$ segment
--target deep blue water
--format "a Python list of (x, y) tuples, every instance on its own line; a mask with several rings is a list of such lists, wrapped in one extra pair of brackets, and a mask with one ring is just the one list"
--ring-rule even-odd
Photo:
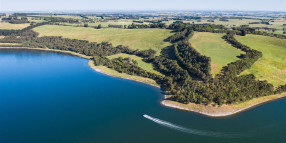
[[(286, 99), (279, 100), (253, 108), (245, 112), (232, 116), (220, 118), (212, 118), (190, 112), (181, 111), (161, 106), (159, 101), (163, 98), (163, 93), (160, 89), (144, 84), (123, 79), (107, 76), (92, 70), (87, 64), (88, 60), (77, 57), (50, 52), (17, 50), (0, 50), (0, 143), (134, 143), (157, 142), (172, 143), (176, 142), (185, 143), (220, 143), (224, 142), (241, 143), (251, 143), (255, 142), (264, 143), (283, 143), (286, 139)], [(148, 119), (143, 117), (144, 113), (154, 118)]]

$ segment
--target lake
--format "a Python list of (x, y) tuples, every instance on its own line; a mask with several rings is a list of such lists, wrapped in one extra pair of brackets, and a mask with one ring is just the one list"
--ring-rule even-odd
[(285, 142), (286, 138), (286, 99), (279, 100), (253, 108), (249, 110), (232, 116), (226, 117), (214, 118), (190, 112), (182, 111), (161, 106), (160, 102), (164, 94), (160, 89), (149, 85), (132, 81), (109, 76), (96, 72), (87, 65), (88, 60), (68, 55), (50, 52), (25, 50), (15, 50), (2, 49), (0, 52), (0, 143), (136, 143), (156, 142), (169, 143), (173, 143), (177, 142), (184, 143), (220, 143), (224, 142), (241, 143), (250, 143), (257, 142), (261, 143), (278, 142)]

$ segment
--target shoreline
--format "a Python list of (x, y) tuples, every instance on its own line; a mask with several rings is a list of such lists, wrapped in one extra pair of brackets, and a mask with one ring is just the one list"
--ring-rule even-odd
[(48, 51), (60, 53), (68, 54), (79, 57), (90, 60), (91, 58), (91, 56), (88, 56), (74, 52), (70, 51), (59, 50), (55, 49), (43, 48), (38, 48), (22, 47), (1, 47), (0, 45), (0, 49), (22, 49), (33, 50)]
[[(138, 77), (139, 76), (135, 76), (129, 75), (129, 77), (127, 78), (123, 78), (125, 77), (114, 75), (116, 74), (111, 74), (107, 72), (104, 72), (99, 66), (95, 66), (93, 61), (91, 60), (89, 60), (88, 64), (90, 68), (91, 68), (97, 72), (110, 76), (116, 77), (124, 79), (133, 81), (141, 83), (147, 84), (151, 86), (153, 86), (159, 88), (160, 88), (160, 86), (153, 84), (149, 82), (146, 82), (143, 80), (134, 79)], [(143, 78), (141, 79), (149, 79), (147, 78), (141, 77)], [(118, 74), (122, 74), (124, 73), (120, 73)]]
[(172, 100), (166, 99), (170, 97), (165, 95), (165, 100), (164, 98), (162, 102), (161, 100), (161, 104), (167, 107), (185, 111), (189, 111), (211, 117), (224, 117), (234, 115), (243, 112), (261, 105), (281, 99), (286, 98), (286, 93), (282, 93), (282, 94), (273, 95), (260, 97), (249, 100), (241, 103), (232, 104), (226, 105), (228, 104), (224, 104), (220, 106), (216, 105), (217, 106), (208, 105), (204, 105), (192, 103), (186, 104), (180, 103)]
[[(92, 56), (88, 56), (74, 52), (70, 51), (59, 50), (55, 49), (43, 48), (39, 48), (21, 47), (1, 47), (0, 45), (0, 49), (20, 49), (35, 50), (48, 51), (55, 52), (59, 53), (68, 54), (79, 57), (89, 60), (88, 62), (88, 66), (97, 72), (110, 76), (116, 77), (133, 81), (150, 85), (155, 87), (160, 88), (160, 86), (155, 84), (154, 85), (155, 81), (151, 79), (147, 82), (149, 78), (147, 78), (136, 76), (128, 75), (128, 77), (124, 77), (113, 74), (106, 72), (99, 67), (100, 66), (95, 66), (93, 61), (91, 60)], [(143, 80), (135, 79), (138, 78), (142, 79)], [(121, 73), (119, 74), (123, 74), (125, 73)], [(110, 70), (112, 70), (111, 68)]]
[[(282, 94), (266, 96), (262, 97), (255, 98), (241, 103), (228, 105), (225, 104), (220, 106), (204, 105), (191, 103), (187, 104), (183, 104), (172, 100), (169, 100), (170, 95), (165, 95), (165, 98), (160, 102), (163, 106), (180, 110), (189, 111), (201, 114), (206, 116), (213, 117), (222, 117), (234, 115), (241, 112), (245, 111), (260, 105), (276, 100), (281, 99), (286, 97), (286, 93), (282, 93)], [(90, 59), (93, 57), (69, 51), (58, 50), (54, 49), (42, 48), (17, 47), (0, 47), (0, 49), (19, 49), (38, 50), (55, 52), (60, 53), (68, 54), (79, 57), (84, 58), (88, 60), (88, 66), (95, 71), (106, 75), (116, 77), (133, 81), (150, 85), (154, 87), (160, 88), (161, 87), (155, 84), (154, 85), (154, 80), (137, 76), (128, 75), (122, 76), (125, 73), (111, 73), (104, 70), (103, 71), (103, 67), (97, 66), (95, 66), (93, 61)], [(140, 78), (140, 80), (137, 79)]]

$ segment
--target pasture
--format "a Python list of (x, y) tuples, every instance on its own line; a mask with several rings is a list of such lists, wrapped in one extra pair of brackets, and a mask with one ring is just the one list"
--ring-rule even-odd
[(104, 41), (111, 42), (114, 46), (121, 45), (128, 46), (132, 49), (136, 50), (137, 49), (142, 50), (153, 49), (159, 54), (162, 48), (170, 45), (169, 41), (168, 43), (163, 41), (172, 34), (170, 30), (162, 29), (131, 29), (109, 28), (105, 28), (99, 29), (80, 27), (50, 25), (39, 26), (33, 29), (41, 35), (38, 36), (63, 36), (64, 38), (68, 38), (86, 40), (93, 42), (100, 42)]
[(242, 74), (247, 74), (251, 73), (255, 75), (258, 79), (262, 80), (266, 80), (271, 83), (275, 86), (286, 84), (286, 41), (285, 39), (281, 39), (270, 37), (254, 35), (248, 35), (246, 36), (241, 36), (236, 38), (239, 42), (259, 51), (263, 52), (263, 57), (261, 58), (256, 62), (254, 64), (251, 68), (243, 72)]
[(0, 29), (22, 29), (29, 26), (30, 24), (29, 23), (21, 24), (11, 24), (7, 22), (0, 22)]
[(242, 51), (235, 48), (230, 45), (231, 44), (226, 43), (224, 39), (221, 38), (225, 35), (223, 34), (212, 33), (204, 32), (195, 32), (194, 36), (190, 39), (190, 42), (193, 48), (194, 48), (201, 54), (211, 58), (211, 74), (214, 76), (220, 72), (223, 66), (225, 66), (229, 63), (238, 60), (237, 56), (244, 53)]

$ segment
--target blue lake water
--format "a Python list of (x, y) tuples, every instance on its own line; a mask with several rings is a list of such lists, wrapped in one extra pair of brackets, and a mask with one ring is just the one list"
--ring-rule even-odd
[(251, 143), (255, 142), (264, 143), (281, 143), (286, 141), (286, 100), (284, 99), (265, 104), (233, 116), (218, 118), (212, 118), (197, 114), (164, 107), (159, 104), (164, 94), (160, 89), (144, 84), (123, 79), (108, 76), (94, 71), (87, 65), (88, 60), (72, 56), (50, 52), (38, 51), (16, 50), (0, 50), (0, 143), (136, 143), (156, 142), (171, 143), (177, 142), (184, 143), (220, 143), (224, 142), (241, 143)]

